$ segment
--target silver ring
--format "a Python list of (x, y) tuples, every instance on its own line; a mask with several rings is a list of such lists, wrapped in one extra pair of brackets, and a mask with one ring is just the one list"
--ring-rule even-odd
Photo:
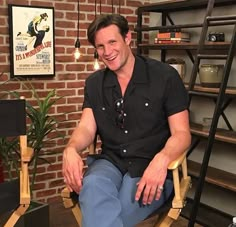
[(158, 189), (158, 190), (163, 191), (164, 187), (163, 189), (163, 186), (159, 186)]

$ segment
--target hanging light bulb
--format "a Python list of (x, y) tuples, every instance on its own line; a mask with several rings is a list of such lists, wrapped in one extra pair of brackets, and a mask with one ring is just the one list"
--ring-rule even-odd
[(74, 56), (74, 57), (77, 61), (80, 57), (81, 55), (79, 48), (80, 48), (80, 42), (78, 38), (77, 39), (75, 43), (75, 51), (73, 52)]
[(98, 59), (98, 54), (96, 50), (95, 49), (94, 56), (94, 63), (93, 64), (94, 70), (96, 70), (100, 69), (100, 65)]
[(77, 7), (78, 14), (76, 15), (78, 15), (77, 22), (77, 38), (75, 44), (75, 51), (73, 53), (75, 59), (78, 60), (80, 58), (81, 54), (79, 48), (80, 48), (79, 33), (79, 17), (80, 13), (79, 0), (78, 0)]

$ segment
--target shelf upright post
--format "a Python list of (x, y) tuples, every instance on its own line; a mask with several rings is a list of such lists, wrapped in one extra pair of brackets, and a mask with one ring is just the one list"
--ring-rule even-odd
[(142, 48), (138, 47), (140, 46), (138, 45), (142, 43), (142, 30), (141, 32), (142, 24), (142, 12), (138, 7), (137, 16), (137, 29), (138, 27), (137, 34), (137, 54), (140, 55), (142, 54)]
[[(219, 119), (222, 113), (222, 107), (224, 103), (225, 97), (225, 93), (232, 64), (236, 46), (236, 16), (232, 17), (233, 16), (216, 17), (218, 16), (211, 16), (212, 11), (214, 6), (215, 0), (209, 0), (206, 13), (200, 38), (199, 46), (197, 52), (197, 53), (192, 71), (189, 87), (190, 94), (194, 90), (194, 86), (199, 66), (200, 60), (209, 58), (210, 59), (225, 59), (226, 61), (223, 73), (223, 76), (216, 103), (213, 116), (212, 121), (209, 132), (209, 136), (207, 142), (200, 171), (200, 173), (195, 193), (188, 226), (193, 227), (196, 220), (199, 204), (200, 206), (200, 200), (203, 189), (204, 184), (207, 170), (212, 149), (213, 143), (214, 145), (215, 136)], [(210, 55), (205, 55), (200, 53), (204, 50), (204, 46), (206, 38), (207, 31), (209, 26), (214, 22), (224, 21), (224, 24), (227, 25), (227, 21), (228, 19), (228, 25), (232, 23), (232, 19), (234, 23), (234, 28), (232, 34), (231, 44), (228, 51), (227, 55), (220, 55), (213, 57)]]
[[(164, 12), (162, 14), (162, 23), (161, 21), (162, 25), (162, 26), (166, 26), (167, 22), (167, 18), (166, 20), (167, 16), (167, 14), (168, 13)], [(166, 50), (162, 50), (161, 53), (161, 61), (164, 62), (166, 61)]]

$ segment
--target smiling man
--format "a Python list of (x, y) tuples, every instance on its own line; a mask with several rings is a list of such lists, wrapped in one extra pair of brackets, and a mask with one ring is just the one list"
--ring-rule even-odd
[[(96, 49), (100, 58), (107, 67), (94, 73), (86, 80), (82, 117), (79, 124), (73, 133), (63, 153), (63, 175), (68, 188), (75, 191), (79, 194), (79, 200), (83, 216), (82, 227), (131, 227), (143, 220), (156, 209), (164, 204), (173, 191), (173, 184), (167, 170), (169, 163), (178, 157), (190, 145), (191, 137), (189, 128), (188, 109), (188, 96), (183, 84), (176, 70), (167, 64), (148, 58), (134, 55), (130, 49), (131, 36), (127, 20), (121, 15), (114, 14), (110, 15), (102, 15), (96, 18), (88, 28), (88, 40)], [(83, 174), (83, 162), (79, 153), (95, 140), (97, 133), (102, 141), (101, 154), (88, 157), (88, 169)]]

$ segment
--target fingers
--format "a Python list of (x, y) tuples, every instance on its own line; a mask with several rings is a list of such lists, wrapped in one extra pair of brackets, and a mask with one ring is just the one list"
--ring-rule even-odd
[(142, 180), (138, 182), (137, 185), (138, 186), (135, 197), (135, 200), (138, 201), (140, 200), (143, 190), (145, 186), (145, 185), (142, 181)]
[(66, 152), (64, 152), (63, 159), (63, 171), (64, 181), (70, 191), (74, 191), (78, 193), (79, 193), (82, 187), (83, 171), (83, 162), (81, 158), (77, 154), (75, 155), (74, 156), (72, 152), (69, 157)]
[(151, 190), (152, 192), (151, 187), (147, 186), (146, 186), (144, 190), (142, 203), (145, 205), (148, 203), (149, 205), (151, 203), (153, 199), (151, 199)]
[(68, 175), (64, 176), (64, 181), (67, 186), (70, 190), (71, 191), (76, 191), (74, 192), (79, 193), (82, 187), (82, 180), (80, 174), (79, 175), (78, 173), (76, 177), (74, 174), (66, 174)]
[(163, 189), (163, 186), (158, 186), (156, 194), (155, 200), (159, 200), (163, 191), (164, 187)]
[(159, 186), (160, 187), (152, 186), (154, 187), (146, 186), (143, 192), (143, 197), (142, 202), (144, 205), (149, 204), (151, 204), (155, 198), (155, 200), (159, 200), (161, 196), (163, 189), (163, 187)]
[(143, 200), (141, 201), (143, 205), (150, 204), (151, 204), (155, 197), (155, 200), (159, 200), (161, 196), (163, 189), (164, 189), (163, 186), (151, 186), (145, 183), (142, 180), (136, 184), (138, 185), (137, 191), (135, 196), (135, 200), (138, 201)]
[(64, 180), (64, 182), (66, 185), (67, 189), (71, 192), (73, 192), (73, 190), (70, 186), (66, 184), (66, 180)]

